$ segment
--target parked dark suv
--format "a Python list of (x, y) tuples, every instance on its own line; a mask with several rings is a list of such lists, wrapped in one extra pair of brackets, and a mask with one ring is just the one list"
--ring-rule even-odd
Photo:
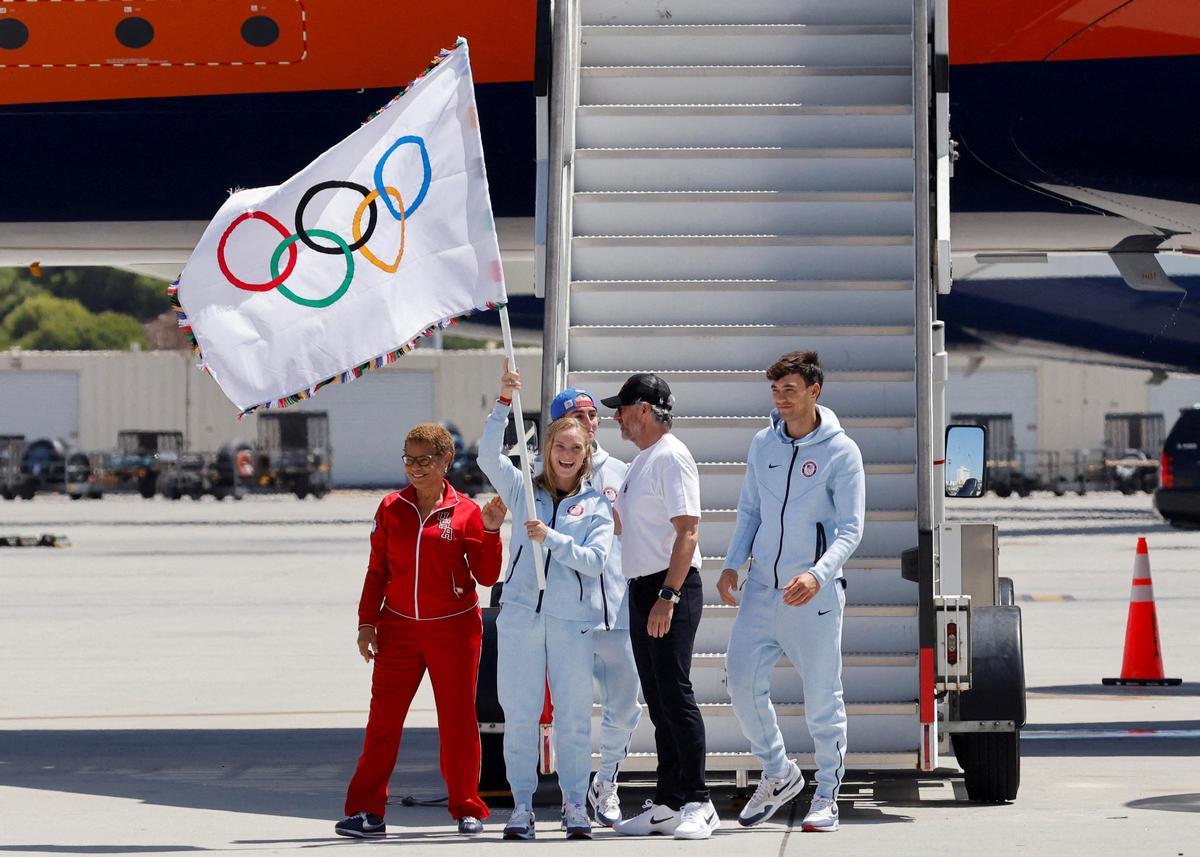
[(1182, 409), (1179, 418), (1167, 436), (1162, 453), (1160, 486), (1155, 494), (1155, 506), (1159, 514), (1175, 527), (1200, 529), (1200, 405)]

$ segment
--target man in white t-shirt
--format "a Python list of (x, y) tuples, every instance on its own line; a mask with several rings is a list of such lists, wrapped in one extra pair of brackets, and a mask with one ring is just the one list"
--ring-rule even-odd
[(629, 582), (630, 635), (644, 700), (654, 726), (658, 765), (658, 789), (641, 814), (617, 823), (613, 828), (626, 835), (673, 834), (676, 838), (705, 839), (720, 825), (705, 780), (705, 727), (689, 680), (693, 646), (703, 607), (699, 542), (700, 496), (697, 466), (687, 447), (670, 433), (674, 400), (667, 383), (653, 373), (632, 375), (616, 396), (601, 400), (606, 407), (614, 408), (622, 436), (642, 450), (630, 465), (615, 504), (621, 530), (622, 570)]

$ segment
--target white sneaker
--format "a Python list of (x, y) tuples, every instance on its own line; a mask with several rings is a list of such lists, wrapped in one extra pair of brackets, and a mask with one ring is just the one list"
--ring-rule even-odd
[(622, 815), (615, 782), (605, 782), (594, 779), (588, 794), (588, 801), (593, 810), (596, 822), (606, 827), (611, 827), (622, 819)]
[(750, 827), (766, 821), (781, 807), (798, 795), (804, 788), (805, 780), (798, 766), (793, 761), (788, 760), (788, 773), (781, 777), (769, 777), (765, 775), (761, 778), (756, 790), (739, 815), (738, 823), (745, 827)]
[(681, 819), (674, 833), (674, 838), (685, 839), (705, 839), (710, 837), (711, 833), (719, 827), (720, 823), (714, 806), (710, 800), (703, 802), (688, 802), (681, 808)]
[(502, 837), (507, 840), (531, 840), (535, 838), (535, 817), (533, 812), (529, 811), (525, 804), (521, 803), (515, 806), (508, 822), (505, 826)]
[(635, 836), (670, 835), (674, 833), (681, 820), (680, 812), (663, 805), (656, 804), (651, 800), (646, 800), (643, 806), (643, 811), (633, 818), (620, 820), (613, 825), (613, 829), (620, 834)]
[(565, 831), (568, 839), (592, 839), (591, 821), (583, 804), (564, 804), (561, 826)]
[(811, 803), (808, 814), (804, 818), (802, 824), (802, 830), (808, 832), (835, 832), (839, 826), (837, 802), (826, 798), (814, 797)]

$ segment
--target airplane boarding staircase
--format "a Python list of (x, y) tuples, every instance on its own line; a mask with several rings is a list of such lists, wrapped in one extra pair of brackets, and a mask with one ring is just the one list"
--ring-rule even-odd
[[(928, 115), (915, 110), (913, 0), (580, 0), (564, 14), (574, 38), (554, 71), (564, 151), (561, 181), (551, 170), (551, 242), (559, 229), (558, 288), (549, 277), (546, 389), (567, 384), (611, 396), (630, 372), (655, 371), (668, 381), (676, 397), (674, 431), (698, 460), (703, 510), (700, 531), (706, 601), (691, 676), (705, 716), (710, 771), (735, 771), (741, 783), (758, 766), (733, 716), (725, 684), (724, 654), (736, 609), (721, 604), (715, 585), (732, 530), (748, 445), (771, 407), (764, 367), (791, 349), (816, 349), (827, 372), (821, 403), (833, 408), (864, 455), (867, 478), (867, 518), (862, 544), (845, 568), (844, 681), (849, 723), (848, 769), (915, 768), (920, 744), (917, 584), (901, 577), (901, 552), (917, 545), (918, 449), (915, 273), (917, 269), (916, 128)], [(773, 674), (772, 695), (789, 751), (805, 766), (813, 765), (800, 678), (785, 660)], [(652, 724), (644, 715), (624, 770), (655, 767)], [(627, 461), (636, 453), (606, 419), (597, 438), (606, 449)]]

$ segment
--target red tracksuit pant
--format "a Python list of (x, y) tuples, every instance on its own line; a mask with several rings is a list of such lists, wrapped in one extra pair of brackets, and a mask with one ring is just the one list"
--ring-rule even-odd
[(441, 772), (448, 788), (448, 807), (451, 817), (473, 816), (485, 820), (490, 811), (478, 794), (481, 752), (475, 705), (476, 685), (482, 638), (482, 614), (477, 608), (447, 619), (418, 621), (391, 615), (382, 618), (377, 628), (378, 653), (374, 661), (371, 703), (363, 750), (346, 795), (345, 815), (361, 812), (385, 816), (389, 783), (396, 761), (406, 714), (427, 668), (430, 675), (438, 716)]

